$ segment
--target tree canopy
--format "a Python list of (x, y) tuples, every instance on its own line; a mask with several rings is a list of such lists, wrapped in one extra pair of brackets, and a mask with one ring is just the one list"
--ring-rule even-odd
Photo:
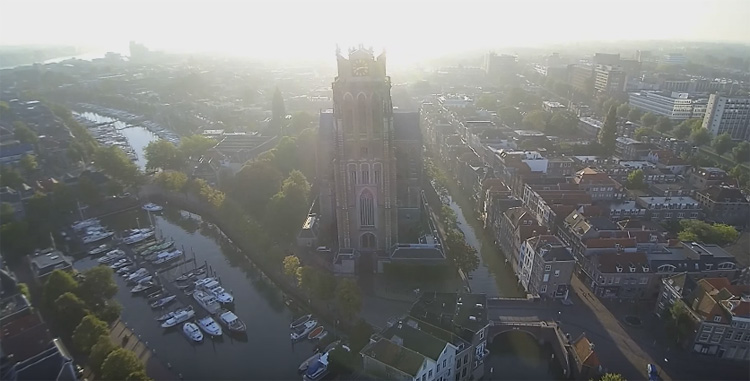
[(204, 155), (207, 151), (215, 146), (217, 142), (213, 139), (205, 136), (196, 134), (182, 138), (178, 149), (181, 157), (186, 158), (191, 158), (196, 159)]
[(118, 287), (114, 280), (114, 271), (108, 266), (97, 266), (83, 272), (82, 275), (83, 280), (79, 283), (78, 293), (81, 297), (91, 308), (95, 309), (106, 304), (108, 300), (114, 297), (118, 289)]
[(111, 352), (104, 361), (101, 367), (101, 379), (110, 380), (126, 380), (131, 374), (144, 371), (144, 366), (135, 354), (131, 351), (122, 348), (118, 348)]
[(360, 290), (357, 284), (354, 280), (346, 278), (341, 280), (336, 288), (336, 300), (340, 310), (344, 316), (350, 319), (357, 315), (361, 309), (362, 301)]
[(637, 169), (629, 174), (627, 179), (628, 183), (628, 188), (633, 189), (645, 189), (645, 180), (644, 182), (645, 177), (644, 173), (642, 169)]
[(101, 374), (101, 367), (108, 355), (112, 352), (117, 348), (112, 342), (108, 334), (97, 337), (94, 345), (90, 349), (89, 363), (96, 374)]
[(700, 128), (692, 131), (690, 138), (693, 143), (698, 146), (702, 146), (708, 144), (711, 140), (711, 136), (707, 129)]
[(732, 150), (732, 155), (736, 163), (745, 163), (750, 161), (750, 142), (746, 141), (742, 141), (736, 146)]
[(599, 132), (598, 141), (602, 145), (605, 152), (614, 152), (615, 148), (616, 133), (617, 129), (616, 111), (616, 107), (612, 106), (609, 110), (609, 112), (601, 129)]
[(92, 315), (86, 315), (81, 321), (74, 331), (72, 338), (74, 344), (77, 350), (84, 354), (88, 355), (101, 336), (109, 335), (109, 328), (105, 322)]
[(681, 241), (697, 241), (709, 244), (713, 244), (724, 245), (736, 241), (739, 234), (736, 229), (731, 226), (723, 224), (711, 224), (699, 220), (685, 219), (680, 221), (681, 230), (678, 236)]
[(73, 293), (77, 291), (78, 287), (78, 283), (69, 273), (62, 270), (55, 270), (48, 276), (43, 289), (43, 297), (46, 307), (53, 308), (56, 300), (62, 295), (66, 293)]
[(14, 138), (21, 142), (27, 144), (36, 144), (38, 141), (38, 137), (36, 133), (27, 126), (24, 122), (20, 121), (16, 121), (13, 123), (14, 131)]
[(266, 217), (267, 225), (271, 234), (279, 238), (285, 238), (297, 231), (309, 207), (308, 200), (310, 192), (310, 186), (303, 174), (294, 169), (282, 184), (281, 190), (272, 197), (266, 211)]
[(283, 179), (283, 175), (271, 162), (263, 160), (255, 160), (246, 164), (234, 177), (234, 183), (230, 190), (233, 197), (244, 206), (246, 210), (252, 214), (257, 215), (262, 212), (270, 200), (279, 190), (282, 184)]
[(667, 117), (661, 116), (659, 116), (656, 125), (656, 130), (662, 133), (666, 133), (670, 131), (673, 127), (672, 122)]
[(654, 127), (658, 121), (658, 118), (655, 114), (648, 112), (641, 117), (641, 122), (644, 126), (649, 127)]
[(82, 320), (89, 312), (84, 302), (76, 295), (71, 292), (66, 292), (55, 300), (55, 322), (60, 328), (64, 336), (69, 337)]
[(293, 255), (290, 255), (283, 258), (283, 266), (284, 274), (291, 277), (296, 277), (299, 269), (302, 266), (298, 257)]
[(184, 165), (184, 160), (181, 152), (172, 142), (160, 139), (151, 142), (146, 146), (144, 151), (147, 162), (146, 168), (151, 169), (179, 170)]

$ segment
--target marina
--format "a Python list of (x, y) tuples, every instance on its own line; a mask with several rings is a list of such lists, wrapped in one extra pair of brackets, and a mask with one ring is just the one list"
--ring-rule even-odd
[[(246, 379), (249, 373), (256, 379), (299, 379), (298, 366), (313, 354), (322, 337), (333, 339), (331, 334), (322, 335), (326, 330), (321, 328), (317, 340), (308, 340), (309, 333), (318, 326), (317, 322), (305, 335), (295, 342), (290, 341), (290, 324), (298, 315), (287, 306), (283, 295), (260, 271), (230, 244), (218, 230), (195, 215), (165, 206), (161, 214), (150, 213), (140, 208), (101, 219), (101, 225), (116, 233), (107, 240), (89, 245), (91, 250), (105, 244), (110, 248), (96, 255), (85, 256), (73, 265), (81, 270), (98, 265), (102, 258), (108, 267), (124, 259), (129, 264), (119, 269), (129, 269), (114, 277), (119, 287), (116, 298), (123, 306), (121, 320), (166, 364), (185, 379)], [(139, 233), (132, 229), (147, 229), (146, 223), (153, 226), (154, 236), (128, 246), (121, 242), (122, 237)], [(182, 251), (179, 260), (159, 266), (151, 261), (164, 251)], [(200, 305), (195, 299), (195, 290), (206, 296), (208, 309)], [(136, 294), (130, 292), (137, 286), (142, 289)], [(222, 303), (217, 296), (226, 293)], [(186, 323), (192, 323), (195, 327), (185, 328)], [(196, 357), (207, 360), (197, 362)], [(197, 340), (199, 332), (203, 339)]]

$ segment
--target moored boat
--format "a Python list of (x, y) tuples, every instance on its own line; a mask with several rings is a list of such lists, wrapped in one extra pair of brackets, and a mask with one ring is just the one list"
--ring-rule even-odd
[(103, 244), (93, 249), (88, 252), (89, 255), (94, 256), (101, 254), (109, 250), (110, 246), (107, 244)]
[(324, 328), (322, 325), (315, 328), (308, 334), (307, 338), (311, 340), (318, 338), (319, 334), (320, 336), (324, 330)]
[(159, 205), (152, 203), (148, 203), (142, 206), (142, 208), (143, 210), (151, 212), (158, 212), (163, 210), (163, 207)]
[(290, 324), (290, 329), (295, 329), (301, 326), (312, 318), (312, 314), (308, 314), (303, 316), (302, 316), (295, 320)]
[(217, 299), (212, 295), (202, 290), (197, 289), (193, 292), (193, 296), (200, 306), (202, 307), (208, 312), (212, 314), (218, 312), (220, 308), (220, 305)]
[(233, 332), (242, 333), (246, 332), (246, 326), (244, 322), (235, 314), (231, 311), (227, 310), (222, 310), (216, 314), (219, 322), (226, 327), (229, 331)]
[(162, 298), (150, 304), (151, 308), (159, 308), (164, 306), (172, 302), (176, 299), (176, 295), (170, 295)]
[(167, 320), (182, 312), (192, 311), (193, 310), (193, 306), (186, 306), (166, 313), (156, 318), (157, 321), (161, 321), (162, 322)]
[(164, 328), (167, 328), (175, 326), (191, 318), (195, 315), (195, 311), (191, 308), (187, 309), (184, 309), (176, 311), (160, 325)]
[(323, 331), (323, 332), (312, 339), (316, 340), (321, 341), (328, 335), (328, 331)]
[(183, 325), (183, 331), (189, 339), (195, 342), (201, 342), (203, 339), (203, 335), (198, 327), (195, 323), (189, 322)]
[(148, 281), (146, 282), (140, 283), (133, 288), (131, 289), (131, 293), (136, 294), (145, 291), (154, 287), (156, 285), (152, 282)]
[(198, 320), (198, 324), (201, 329), (206, 333), (210, 335), (215, 337), (222, 336), (223, 333), (220, 325), (210, 316), (206, 316)]
[(298, 369), (299, 372), (302, 373), (306, 372), (310, 365), (311, 364), (318, 361), (319, 358), (321, 357), (322, 353), (316, 353), (301, 363)]
[(317, 325), (317, 320), (313, 319), (306, 322), (301, 326), (290, 334), (291, 339), (294, 341), (300, 340), (306, 337)]
[(329, 353), (324, 353), (326, 354), (321, 355), (319, 359), (315, 362), (311, 363), (305, 372), (303, 380), (309, 381), (316, 381), (322, 379), (328, 372), (328, 363)]

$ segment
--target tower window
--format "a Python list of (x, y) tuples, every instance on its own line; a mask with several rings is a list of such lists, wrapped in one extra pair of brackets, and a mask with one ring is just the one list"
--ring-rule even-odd
[(360, 213), (360, 226), (375, 226), (374, 218), (375, 212), (374, 203), (374, 199), (372, 193), (368, 190), (364, 190), (360, 197), (359, 209)]
[(358, 105), (357, 109), (358, 123), (358, 127), (359, 133), (363, 134), (367, 132), (368, 127), (367, 108), (367, 103), (365, 94), (360, 94), (357, 101)]
[(351, 170), (350, 173), (350, 181), (352, 186), (355, 185), (357, 185), (357, 171), (355, 170)]
[(362, 171), (362, 183), (365, 184), (370, 184), (370, 180), (369, 171), (366, 169)]

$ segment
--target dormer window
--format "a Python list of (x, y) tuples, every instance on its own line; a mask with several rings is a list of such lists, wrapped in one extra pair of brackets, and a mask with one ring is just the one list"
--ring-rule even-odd
[(650, 272), (650, 268), (647, 266), (642, 266), (642, 269), (644, 273), (646, 273)]
[(725, 263), (721, 263), (716, 267), (720, 270), (730, 270), (735, 268), (735, 264), (731, 262), (723, 262)]
[(636, 271), (636, 267), (634, 265), (630, 265), (629, 268), (631, 273), (634, 273)]
[(720, 315), (716, 315), (715, 317), (714, 315), (713, 321), (716, 322), (721, 322), (722, 319)]
[(623, 270), (622, 266), (618, 265), (616, 265), (616, 271), (619, 273), (621, 273)]

